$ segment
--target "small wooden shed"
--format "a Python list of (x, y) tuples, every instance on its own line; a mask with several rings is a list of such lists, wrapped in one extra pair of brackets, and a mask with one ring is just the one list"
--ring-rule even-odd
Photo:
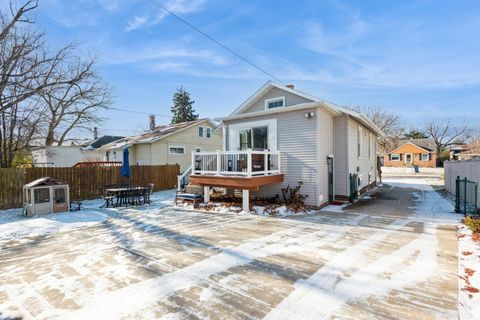
[(69, 185), (63, 182), (58, 181), (50, 177), (42, 177), (23, 186), (23, 202), (26, 215), (33, 215), (69, 211), (70, 209)]

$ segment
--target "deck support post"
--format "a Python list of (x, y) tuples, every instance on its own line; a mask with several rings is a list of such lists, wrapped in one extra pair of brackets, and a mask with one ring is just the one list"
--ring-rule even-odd
[(205, 187), (204, 188), (204, 203), (209, 203), (210, 201), (210, 188), (211, 187), (207, 186)]
[(249, 190), (242, 189), (242, 196), (243, 210), (241, 211), (248, 212), (250, 211), (249, 206)]

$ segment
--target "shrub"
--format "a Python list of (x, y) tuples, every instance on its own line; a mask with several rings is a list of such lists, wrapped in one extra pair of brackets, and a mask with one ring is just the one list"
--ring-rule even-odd
[(467, 216), (464, 220), (464, 224), (474, 233), (480, 232), (480, 219), (472, 217), (473, 216)]
[(303, 182), (298, 182), (298, 186), (291, 188), (289, 184), (286, 188), (281, 188), (284, 204), (289, 208), (295, 210), (293, 211), (297, 211), (306, 209), (305, 200), (308, 196), (309, 195), (304, 195), (299, 192)]

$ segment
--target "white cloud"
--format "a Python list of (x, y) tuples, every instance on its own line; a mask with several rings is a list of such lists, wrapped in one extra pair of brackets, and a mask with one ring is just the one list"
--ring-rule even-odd
[[(168, 10), (176, 14), (187, 14), (195, 12), (200, 11), (207, 0), (170, 0), (160, 5), (164, 6)], [(163, 21), (168, 14), (161, 8), (157, 6), (158, 10), (155, 11), (155, 13), (150, 13), (143, 16), (146, 20), (141, 22), (143, 23), (136, 25), (133, 29), (131, 26), (132, 21), (130, 19), (127, 23), (126, 31), (130, 31), (146, 26), (152, 26), (157, 24)]]
[(139, 28), (146, 24), (148, 20), (148, 17), (144, 16), (136, 16), (131, 20), (127, 21), (127, 25), (125, 29), (125, 31), (131, 31)]

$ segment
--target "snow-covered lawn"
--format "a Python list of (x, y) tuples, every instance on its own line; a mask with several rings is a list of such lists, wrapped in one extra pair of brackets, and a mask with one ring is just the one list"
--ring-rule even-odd
[(461, 224), (458, 230), (458, 244), (459, 266), (459, 311), (460, 319), (474, 319), (480, 317), (480, 295), (479, 291), (480, 287), (480, 242), (475, 242), (472, 238), (472, 232), (465, 225)]
[(252, 214), (237, 214), (233, 212), (200, 212), (192, 209), (172, 206), (174, 191), (155, 193), (152, 206), (106, 209), (100, 209), (101, 201), (86, 201), (84, 211), (28, 218), (22, 217), (15, 210), (0, 214), (0, 317), (22, 317), (26, 319), (190, 319), (326, 319), (330, 318), (349, 319), (396, 318), (403, 319), (457, 319), (457, 276), (455, 226), (459, 217), (451, 214), (451, 205), (425, 183), (410, 180), (405, 186), (401, 181), (392, 181), (363, 198), (356, 207), (330, 206), (319, 212), (275, 218)]

